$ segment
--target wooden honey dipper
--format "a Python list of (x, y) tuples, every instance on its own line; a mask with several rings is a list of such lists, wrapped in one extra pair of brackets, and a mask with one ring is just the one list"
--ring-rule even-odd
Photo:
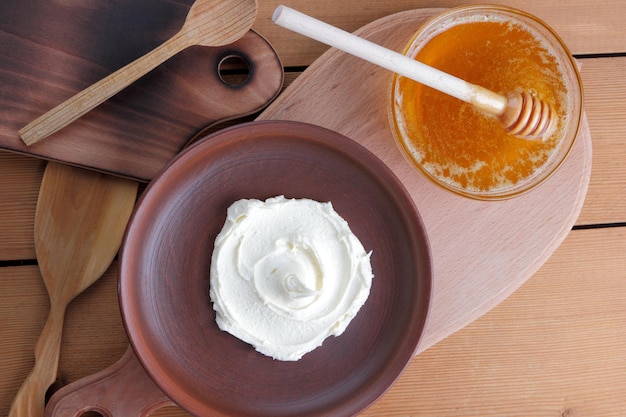
[(470, 83), (399, 53), (388, 49), (323, 22), (283, 5), (276, 7), (272, 18), (276, 24), (375, 64), (459, 99), (472, 105), (484, 113), (496, 117), (506, 131), (517, 137), (532, 140), (545, 140), (550, 137), (556, 125), (557, 116), (553, 108), (539, 98), (527, 92), (512, 92), (505, 96), (498, 94), (483, 87)]

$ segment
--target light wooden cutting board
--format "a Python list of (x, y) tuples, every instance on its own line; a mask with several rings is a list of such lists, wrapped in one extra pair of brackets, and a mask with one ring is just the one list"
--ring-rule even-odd
[[(538, 188), (522, 196), (499, 202), (482, 202), (455, 195), (432, 184), (407, 163), (393, 138), (388, 120), (387, 105), (391, 74), (387, 71), (332, 48), (306, 70), (258, 119), (294, 120), (316, 124), (339, 132), (362, 144), (385, 162), (402, 181), (415, 201), (427, 229), (433, 256), (434, 279), (431, 307), (425, 331), (418, 352), (424, 350), (478, 318), (503, 300), (525, 282), (551, 255), (570, 231), (581, 209), (587, 189), (591, 170), (591, 141), (586, 117), (572, 153), (556, 174)], [(356, 34), (400, 52), (411, 36), (426, 19), (442, 10), (420, 9), (389, 16), (371, 23), (360, 29)]]

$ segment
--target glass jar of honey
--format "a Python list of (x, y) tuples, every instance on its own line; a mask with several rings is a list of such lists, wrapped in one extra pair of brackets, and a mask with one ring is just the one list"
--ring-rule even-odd
[(498, 120), (482, 113), (471, 105), (397, 74), (393, 76), (390, 93), (390, 121), (395, 138), (408, 160), (428, 178), (448, 190), (467, 197), (486, 200), (509, 198), (530, 190), (548, 178), (562, 163), (572, 148), (577, 136), (582, 115), (582, 85), (575, 61), (558, 35), (539, 19), (521, 11), (502, 6), (466, 6), (449, 10), (427, 22), (414, 36), (404, 51), (405, 55), (469, 82), (506, 96), (511, 92), (529, 92), (553, 107), (557, 116), (556, 130), (542, 140), (529, 140), (516, 137), (505, 131)]

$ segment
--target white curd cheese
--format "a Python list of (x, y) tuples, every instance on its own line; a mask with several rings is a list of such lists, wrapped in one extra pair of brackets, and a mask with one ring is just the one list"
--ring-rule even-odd
[(219, 328), (254, 346), (257, 351), (278, 360), (295, 361), (322, 344), (327, 337), (341, 335), (368, 297), (373, 276), (370, 261), (371, 252), (367, 253), (358, 239), (351, 231), (347, 222), (335, 212), (330, 202), (322, 203), (308, 199), (289, 199), (279, 196), (264, 201), (249, 199), (239, 200), (229, 207), (225, 224), (215, 241), (210, 274), (210, 294)]

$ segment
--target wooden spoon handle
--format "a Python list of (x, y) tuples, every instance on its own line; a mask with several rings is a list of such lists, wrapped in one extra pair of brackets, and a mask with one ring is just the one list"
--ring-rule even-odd
[(45, 396), (46, 392), (57, 376), (65, 308), (61, 306), (55, 307), (54, 303), (35, 348), (35, 365), (23, 383), (14, 399), (10, 410), (9, 417), (39, 417), (43, 416), (45, 404)]
[(133, 350), (129, 347), (121, 359), (110, 367), (98, 373), (77, 381), (64, 387), (53, 395), (45, 410), (45, 417), (76, 417), (90, 411), (94, 411), (109, 417), (119, 417), (134, 416), (143, 417), (148, 416), (160, 408), (174, 404), (156, 385), (148, 375), (134, 354)]
[(75, 95), (26, 125), (18, 133), (26, 145), (31, 145), (45, 138), (71, 123), (152, 70), (165, 61), (192, 44), (192, 39), (182, 31), (145, 55), (130, 63)]

